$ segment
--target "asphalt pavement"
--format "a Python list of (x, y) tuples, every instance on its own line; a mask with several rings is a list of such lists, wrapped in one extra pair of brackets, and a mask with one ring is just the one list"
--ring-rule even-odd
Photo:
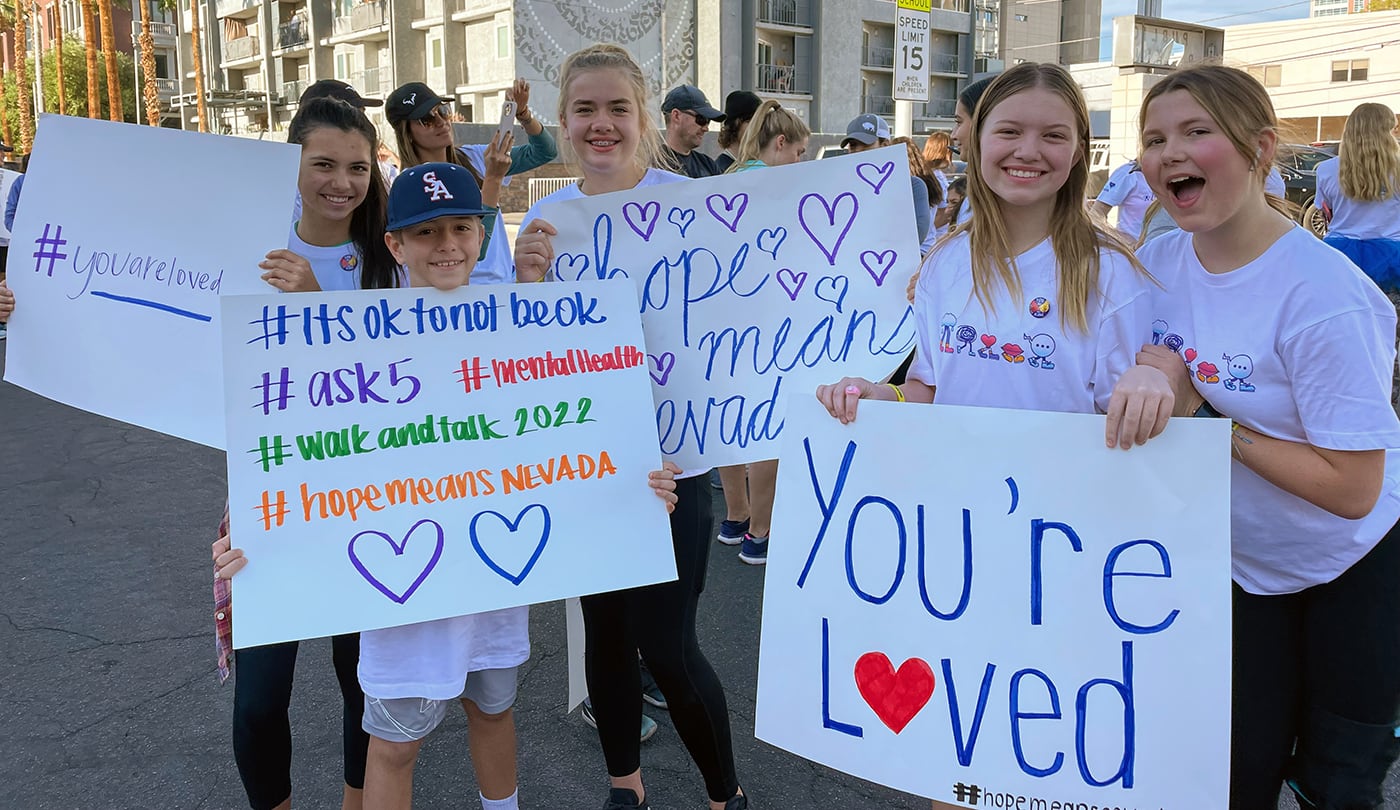
[[(247, 807), (229, 745), (232, 683), (220, 686), (215, 675), (209, 549), (226, 494), (223, 453), (64, 407), (8, 384), (0, 384), (0, 738), (0, 807), (26, 810), (160, 807), (196, 810)], [(756, 740), (752, 734), (763, 569), (740, 564), (731, 549), (715, 545), (699, 619), (701, 641), (727, 690), (739, 776), (756, 809), (927, 808), (929, 803), (802, 760)], [(594, 732), (575, 715), (566, 715), (565, 613), (558, 603), (531, 608), (532, 657), (522, 669), (517, 716), (522, 807), (597, 810), (606, 795), (605, 771)], [(302, 644), (292, 705), (294, 804), (303, 808), (338, 808), (341, 788), (339, 699), (326, 641)], [(461, 712), (453, 712), (422, 749), (415, 782), (415, 808), (478, 807)], [(643, 748), (643, 769), (655, 810), (705, 808), (702, 783), (664, 712), (650, 711), (662, 728)], [(1392, 771), (1387, 807), (1400, 807), (1400, 780)]]

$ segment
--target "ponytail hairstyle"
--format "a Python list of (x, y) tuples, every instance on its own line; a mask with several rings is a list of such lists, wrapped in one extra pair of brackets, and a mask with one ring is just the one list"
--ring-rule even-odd
[(935, 131), (927, 136), (922, 153), (923, 161), (929, 170), (942, 170), (947, 168), (951, 165), (952, 159), (950, 148), (951, 138), (949, 133), (942, 131)]
[(303, 102), (289, 125), (288, 142), (303, 146), (310, 133), (321, 128), (332, 128), (348, 133), (358, 133), (366, 139), (368, 160), (371, 168), (368, 188), (365, 198), (350, 216), (350, 234), (361, 260), (360, 289), (379, 289), (399, 286), (398, 267), (384, 240), (387, 212), (388, 189), (382, 174), (377, 168), (378, 132), (361, 110), (337, 98), (321, 97)]
[(642, 71), (628, 51), (616, 44), (602, 43), (589, 46), (569, 55), (561, 66), (558, 82), (559, 89), (558, 116), (561, 133), (558, 139), (562, 162), (571, 163), (575, 158), (571, 143), (563, 136), (562, 129), (566, 127), (569, 116), (570, 90), (572, 83), (579, 75), (588, 71), (610, 69), (619, 71), (630, 87), (640, 130), (640, 142), (634, 158), (638, 167), (644, 169), (655, 167), (675, 172), (682, 171), (677, 162), (664, 150), (659, 128), (651, 110), (648, 87)]
[(1174, 71), (1152, 87), (1144, 97), (1139, 110), (1140, 135), (1150, 103), (1170, 92), (1184, 89), (1209, 114), (1221, 131), (1250, 165), (1251, 174), (1272, 208), (1290, 219), (1294, 219), (1292, 207), (1287, 201), (1264, 191), (1265, 182), (1273, 166), (1275, 155), (1260, 153), (1257, 139), (1264, 132), (1278, 133), (1281, 128), (1268, 93), (1259, 81), (1244, 71), (1221, 65), (1207, 64), (1188, 67)]
[(734, 163), (730, 166), (727, 173), (737, 172), (748, 161), (761, 159), (760, 155), (781, 135), (790, 142), (807, 140), (810, 135), (810, 128), (793, 111), (783, 108), (778, 101), (768, 100), (761, 104), (746, 128), (738, 146)]
[(1400, 146), (1395, 139), (1396, 117), (1390, 108), (1380, 103), (1364, 103), (1357, 106), (1346, 119), (1339, 151), (1339, 181), (1345, 197), (1359, 201), (1379, 201), (1394, 197), (1400, 192)]
[(925, 183), (930, 206), (935, 207), (943, 203), (944, 196), (942, 186), (924, 161), (922, 153), (914, 144), (911, 138), (903, 135), (892, 139), (890, 144), (902, 144), (906, 145), (910, 176), (920, 178)]
[[(419, 154), (412, 136), (413, 120), (406, 119), (392, 124), (400, 162), (400, 169), (404, 171), (429, 161)], [(483, 185), (484, 178), (456, 145), (455, 138), (446, 151), (446, 162), (465, 168), (476, 181), (479, 187)], [(453, 126), (449, 121), (449, 130)]]
[(1090, 165), (1088, 108), (1081, 90), (1066, 70), (1056, 64), (1027, 62), (1013, 67), (992, 81), (976, 105), (968, 144), (964, 145), (967, 158), (968, 195), (976, 215), (955, 230), (969, 232), (974, 293), (983, 306), (992, 310), (995, 289), (1002, 286), (1016, 299), (1023, 293), (999, 199), (987, 183), (980, 166), (980, 146), (983, 128), (994, 108), (1021, 92), (1039, 88), (1059, 96), (1072, 112), (1077, 157), (1066, 180), (1056, 194), (1049, 225), (1052, 248), (1057, 264), (1057, 289), (1061, 326), (1087, 331), (1090, 300), (1099, 293), (1100, 251), (1106, 249), (1120, 253), (1140, 272), (1146, 274), (1127, 243), (1094, 223), (1085, 205)]

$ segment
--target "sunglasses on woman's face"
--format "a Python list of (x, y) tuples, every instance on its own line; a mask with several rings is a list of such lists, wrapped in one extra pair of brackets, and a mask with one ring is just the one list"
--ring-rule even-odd
[(439, 119), (443, 122), (446, 123), (451, 121), (451, 105), (445, 102), (434, 108), (424, 115), (414, 120), (419, 124), (426, 127), (435, 125)]

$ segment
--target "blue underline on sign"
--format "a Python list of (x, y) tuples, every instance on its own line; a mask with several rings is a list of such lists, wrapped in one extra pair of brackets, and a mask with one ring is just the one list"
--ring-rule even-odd
[(180, 309), (166, 304), (139, 298), (118, 295), (100, 291), (91, 291), (91, 295), (105, 298), (121, 302), (129, 303), (147, 307), (204, 322), (212, 321), (212, 316)]

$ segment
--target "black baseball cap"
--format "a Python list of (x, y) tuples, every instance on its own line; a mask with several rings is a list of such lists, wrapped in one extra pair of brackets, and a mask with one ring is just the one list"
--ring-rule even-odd
[(344, 101), (357, 108), (362, 109), (367, 106), (381, 106), (384, 102), (378, 99), (369, 99), (362, 97), (354, 87), (344, 81), (333, 79), (321, 79), (308, 86), (301, 96), (298, 103), (303, 104), (312, 99), (323, 97), (334, 98)]
[(762, 99), (753, 92), (741, 90), (732, 91), (726, 98), (724, 112), (725, 118), (734, 121), (744, 121), (751, 120), (762, 103)]
[(418, 82), (410, 82), (395, 89), (387, 98), (385, 108), (385, 115), (390, 123), (397, 123), (408, 120), (415, 120), (427, 117), (435, 108), (451, 100), (440, 96), (425, 84)]
[(483, 216), (491, 212), (483, 207), (479, 184), (464, 167), (448, 163), (425, 163), (398, 174), (389, 193), (386, 231), (395, 231), (435, 219), (450, 216)]
[(13, 148), (7, 144), (0, 142), (0, 152), (9, 152), (13, 151)]
[(704, 94), (697, 87), (690, 85), (681, 85), (668, 92), (663, 101), (661, 108), (662, 112), (666, 113), (672, 110), (682, 110), (691, 111), (712, 121), (724, 122), (726, 114), (711, 106)]

